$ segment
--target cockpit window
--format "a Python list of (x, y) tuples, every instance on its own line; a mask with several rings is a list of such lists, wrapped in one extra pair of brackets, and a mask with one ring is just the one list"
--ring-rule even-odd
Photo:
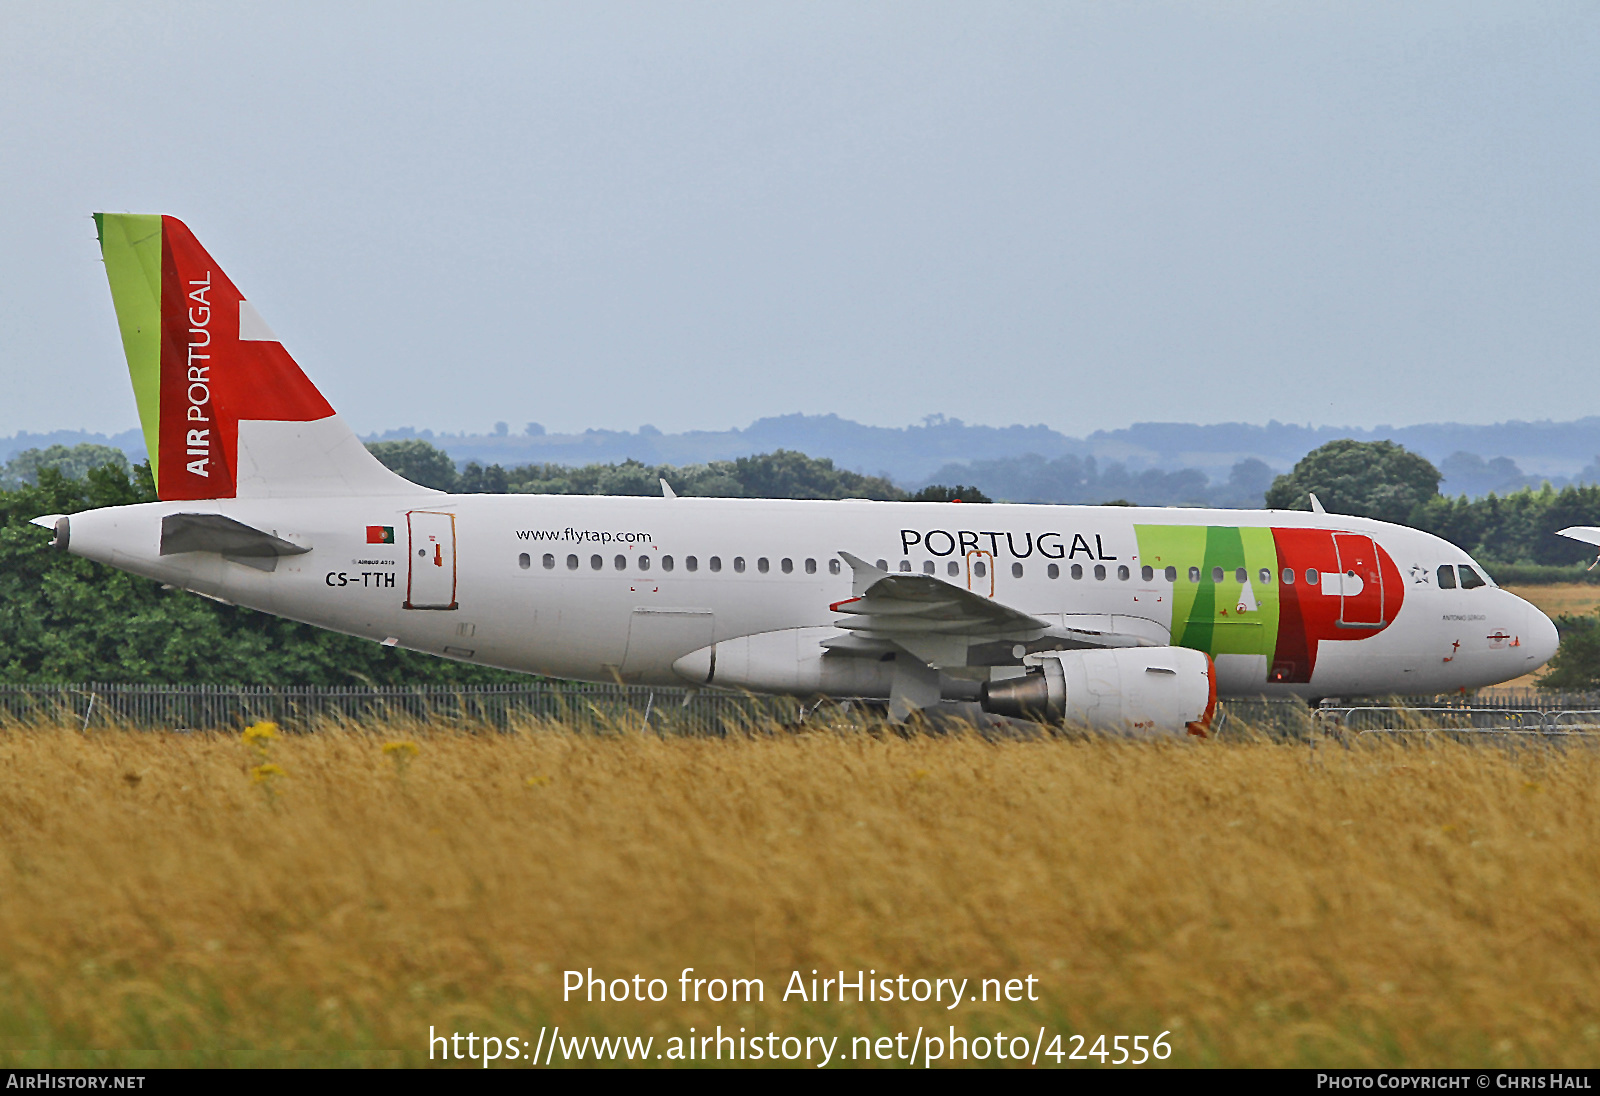
[(1437, 571), (1437, 580), (1439, 589), (1454, 589), (1456, 585), (1455, 568), (1451, 565), (1441, 565)]
[(1469, 589), (1487, 585), (1485, 581), (1474, 568), (1466, 565), (1459, 566), (1461, 588)]

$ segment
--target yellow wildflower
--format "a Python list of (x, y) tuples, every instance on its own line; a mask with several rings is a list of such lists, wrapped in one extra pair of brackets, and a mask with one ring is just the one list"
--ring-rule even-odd
[(273, 763), (262, 763), (251, 768), (252, 782), (258, 784), (270, 782), (274, 778), (286, 775), (285, 770)]
[(262, 721), (251, 725), (244, 730), (242, 738), (245, 744), (262, 753), (266, 752), (272, 740), (279, 737), (279, 729), (277, 724), (269, 721)]
[(383, 754), (393, 760), (397, 777), (403, 784), (409, 763), (420, 752), (418, 746), (415, 742), (407, 740), (387, 742), (382, 747)]

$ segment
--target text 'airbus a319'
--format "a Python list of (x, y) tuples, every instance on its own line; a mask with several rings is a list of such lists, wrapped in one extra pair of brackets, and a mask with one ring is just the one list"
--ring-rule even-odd
[(1220, 696), (1427, 694), (1488, 686), (1534, 671), (1555, 653), (1558, 635), (1544, 613), (1496, 585), (1466, 553), (1425, 532), (1377, 521), (1316, 512), (840, 501), (445, 494), (412, 484), (378, 463), (325, 400), (254, 309), (181, 221), (166, 216), (97, 214), (99, 238), (160, 501), (36, 519), (54, 530), (56, 547), (151, 579), (310, 624), (442, 656), (557, 677), (887, 701), (896, 719), (948, 702), (976, 703), (983, 711), (1135, 733), (1204, 734)]

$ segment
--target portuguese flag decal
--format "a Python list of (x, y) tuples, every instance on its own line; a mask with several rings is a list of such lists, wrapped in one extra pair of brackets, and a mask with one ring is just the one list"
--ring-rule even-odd
[(366, 543), (371, 544), (393, 544), (395, 540), (394, 527), (386, 526), (368, 525), (366, 529)]

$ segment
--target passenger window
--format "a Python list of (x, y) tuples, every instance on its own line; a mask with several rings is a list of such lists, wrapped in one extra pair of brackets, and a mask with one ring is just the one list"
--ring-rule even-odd
[(521, 553), (518, 558), (519, 567), (522, 569), (529, 569), (531, 566), (531, 556), (527, 553)]
[(900, 561), (899, 568), (900, 572), (910, 572), (913, 570), (911, 562), (909, 559), (904, 559)]
[(1457, 584), (1455, 570), (1452, 565), (1443, 565), (1438, 568), (1437, 575), (1439, 589), (1455, 589)]
[(1192, 565), (1188, 570), (1189, 582), (1196, 583), (1200, 582), (1200, 568)]
[(1248, 583), (1248, 577), (1247, 570), (1242, 567), (1236, 569), (1236, 581), (1242, 585)]
[(814, 558), (807, 558), (804, 565), (806, 574), (815, 574), (817, 570), (816, 562)]
[(881, 558), (876, 561), (876, 566), (881, 570), (887, 571), (888, 567), (888, 564), (886, 560)]
[(670, 573), (674, 568), (674, 558), (670, 554), (662, 557), (661, 562), (662, 569)]
[(1102, 581), (1106, 578), (1107, 572), (1105, 566), (1098, 563), (1094, 568), (1094, 576), (1096, 580)]
[(1214, 567), (1212, 570), (1212, 579), (1213, 583), (1221, 583), (1224, 578), (1224, 570), (1220, 567)]
[(1282, 571), (1282, 580), (1285, 585), (1293, 585), (1296, 580), (1296, 574), (1294, 569), (1285, 567)]
[(1145, 582), (1151, 582), (1154, 578), (1154, 569), (1149, 565), (1144, 565), (1141, 569), (1141, 579)]
[(574, 554), (569, 554), (566, 561), (566, 565), (569, 570), (574, 570), (578, 569), (580, 562), (578, 556)]
[(649, 556), (641, 554), (637, 559), (638, 568), (642, 571), (646, 571), (650, 569), (651, 561)]
[(759, 557), (757, 563), (758, 572), (765, 574), (769, 572), (770, 566), (768, 559), (765, 557)]
[(745, 558), (741, 556), (733, 559), (733, 568), (736, 573), (743, 573), (746, 568)]
[(841, 572), (841, 562), (837, 559), (831, 559), (829, 562), (829, 570), (830, 574), (837, 575)]
[(1011, 569), (1012, 576), (1019, 579), (1024, 576), (1024, 566), (1019, 562), (1013, 562)]
[(1125, 565), (1119, 565), (1117, 572), (1118, 579), (1122, 581), (1127, 581), (1130, 577), (1131, 572), (1129, 567)]
[(950, 561), (947, 565), (947, 574), (953, 577), (958, 576), (960, 572), (960, 566), (958, 562), (954, 561)]
[(794, 566), (792, 559), (788, 558), (781, 559), (780, 567), (783, 574), (790, 574), (793, 572)]
[(1472, 567), (1460, 564), (1459, 568), (1461, 589), (1468, 589), (1486, 586), (1486, 582)]
[(542, 563), (544, 569), (554, 569), (556, 565), (556, 559), (554, 555), (548, 553), (543, 556)]
[(1176, 582), (1177, 578), (1177, 569), (1173, 566), (1165, 567), (1164, 576), (1167, 582)]
[(698, 568), (698, 560), (696, 556), (690, 554), (685, 561), (686, 569), (690, 572), (696, 572)]
[(975, 577), (982, 578), (987, 576), (987, 569), (985, 563), (980, 560), (975, 563), (973, 568)]
[(714, 573), (720, 572), (722, 568), (722, 562), (719, 556), (711, 556), (708, 562), (709, 570)]
[(1059, 578), (1060, 572), (1059, 565), (1052, 563), (1047, 566), (1047, 577), (1053, 580)]
[(1262, 568), (1259, 572), (1259, 581), (1265, 585), (1271, 583), (1272, 578), (1270, 569)]
[(1318, 570), (1314, 568), (1307, 568), (1305, 572), (1305, 580), (1307, 584), (1315, 586), (1320, 584), (1320, 574)]
[(597, 571), (602, 570), (604, 562), (602, 556), (596, 554), (591, 556), (590, 563), (591, 569)]
[(627, 558), (624, 554), (619, 554), (614, 557), (614, 565), (616, 570), (620, 571), (625, 570), (627, 563)]
[(1071, 565), (1070, 572), (1071, 578), (1075, 580), (1081, 580), (1084, 574), (1082, 565), (1074, 564)]
[(929, 560), (924, 562), (923, 567), (923, 574), (932, 575), (935, 573), (935, 565), (933, 561)]

